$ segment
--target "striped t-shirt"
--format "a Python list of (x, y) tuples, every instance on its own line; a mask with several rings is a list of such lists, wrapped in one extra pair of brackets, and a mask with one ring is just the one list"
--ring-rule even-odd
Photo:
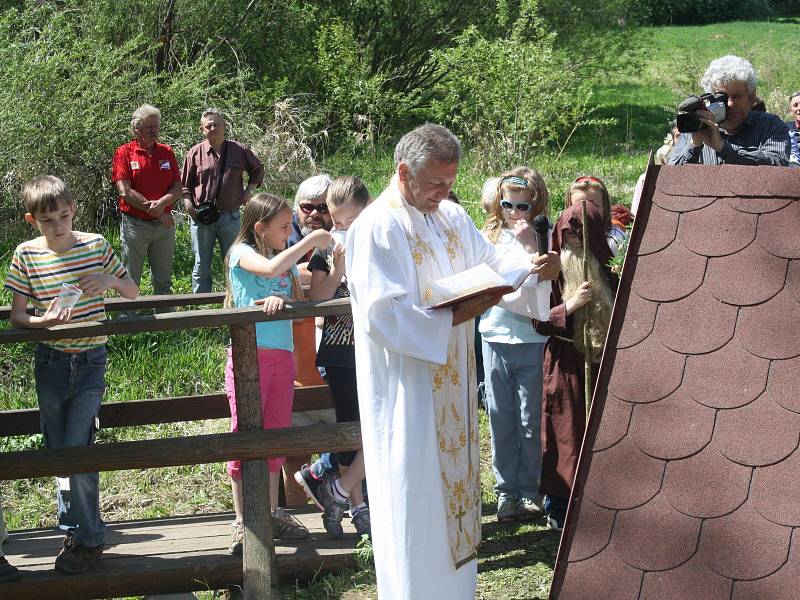
[[(53, 298), (58, 296), (64, 282), (77, 286), (80, 278), (87, 275), (103, 273), (121, 278), (127, 276), (127, 272), (109, 243), (100, 234), (74, 232), (78, 242), (70, 249), (59, 254), (42, 246), (42, 238), (23, 242), (16, 249), (3, 286), (15, 293), (28, 297), (38, 316), (44, 315)], [(105, 319), (103, 295), (89, 296), (83, 294), (73, 308), (71, 322), (95, 321)], [(57, 340), (43, 342), (51, 347), (66, 352), (80, 352), (106, 343), (106, 336), (95, 337)]]

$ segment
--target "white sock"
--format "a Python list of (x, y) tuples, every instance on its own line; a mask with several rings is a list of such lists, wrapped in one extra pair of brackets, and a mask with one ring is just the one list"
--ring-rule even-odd
[(334, 480), (332, 483), (331, 488), (334, 494), (336, 500), (342, 503), (347, 503), (349, 498), (349, 494), (344, 491), (339, 482), (339, 480)]
[(354, 506), (351, 506), (351, 515), (354, 516), (358, 513), (367, 508), (366, 502), (362, 502)]

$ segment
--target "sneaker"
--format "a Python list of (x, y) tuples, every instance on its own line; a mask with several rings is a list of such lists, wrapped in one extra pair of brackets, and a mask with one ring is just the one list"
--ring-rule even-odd
[(547, 525), (550, 530), (558, 531), (559, 532), (563, 531), (565, 516), (564, 514), (551, 513), (547, 518)]
[(232, 529), (229, 548), (229, 554), (237, 556), (242, 555), (243, 551), (243, 538), (244, 530), (242, 520), (235, 520), (232, 524)]
[(518, 506), (520, 501), (517, 497), (508, 495), (502, 495), (498, 497), (497, 520), (499, 523), (512, 521), (516, 519)]
[(547, 525), (549, 529), (559, 532), (563, 530), (568, 504), (568, 499), (560, 497), (546, 495), (544, 499), (543, 504), (543, 510), (547, 516)]
[(0, 583), (8, 583), (19, 580), (21, 578), (21, 574), (17, 568), (10, 564), (4, 556), (0, 555)]
[(358, 537), (360, 538), (364, 535), (371, 537), (371, 525), (369, 507), (363, 507), (353, 514), (352, 519), (352, 523), (356, 530)]
[(290, 541), (302, 540), (309, 536), (309, 532), (307, 528), (294, 517), (283, 509), (279, 507), (272, 514), (272, 533), (274, 538)]
[(520, 500), (517, 507), (516, 515), (519, 520), (529, 520), (536, 519), (542, 516), (543, 512), (541, 505), (541, 503), (532, 498), (523, 497)]
[(293, 477), (297, 483), (303, 490), (308, 498), (311, 499), (320, 510), (324, 511), (324, 507), (321, 502), (317, 494), (319, 488), (324, 482), (321, 480), (314, 477), (308, 464), (305, 464), (299, 471), (295, 472)]
[(105, 546), (102, 544), (96, 546), (88, 547), (74, 541), (74, 538), (68, 534), (64, 541), (64, 546), (55, 561), (55, 568), (64, 572), (72, 574), (79, 574), (88, 570), (100, 561)]
[(317, 494), (324, 511), (322, 519), (324, 527), (330, 536), (334, 539), (341, 539), (344, 533), (341, 523), (344, 514), (348, 509), (348, 504), (336, 500), (332, 487), (333, 482), (325, 482), (317, 489)]

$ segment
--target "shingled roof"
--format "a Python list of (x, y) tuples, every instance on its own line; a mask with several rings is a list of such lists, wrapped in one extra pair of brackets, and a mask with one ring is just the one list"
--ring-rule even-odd
[(706, 166), (657, 167), (650, 165), (620, 285), (572, 499), (556, 565), (551, 597), (562, 600), (641, 599), (689, 600), (794, 599), (800, 594), (800, 297), (800, 170), (780, 167)]

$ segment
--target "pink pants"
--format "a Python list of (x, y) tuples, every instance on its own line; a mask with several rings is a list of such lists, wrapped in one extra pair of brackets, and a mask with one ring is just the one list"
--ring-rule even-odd
[[(285, 350), (257, 348), (258, 362), (263, 429), (291, 427), (292, 407), (294, 390), (295, 364), (292, 352)], [(225, 373), (225, 387), (229, 402), (231, 417), (231, 431), (238, 431), (238, 423), (235, 396), (232, 351), (228, 348), (228, 358)], [(241, 461), (235, 460), (227, 463), (228, 474), (235, 479), (241, 479)], [(285, 461), (285, 457), (272, 457), (267, 459), (269, 471), (273, 473), (279, 472)]]

